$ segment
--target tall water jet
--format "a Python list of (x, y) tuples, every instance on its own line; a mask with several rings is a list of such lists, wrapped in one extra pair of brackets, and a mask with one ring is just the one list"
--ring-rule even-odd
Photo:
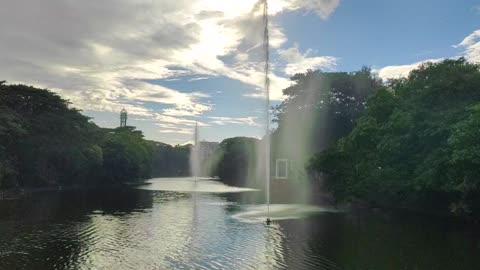
[(265, 143), (265, 176), (266, 190), (267, 216), (267, 223), (270, 223), (269, 215), (270, 197), (270, 168), (271, 164), (270, 159), (270, 114), (269, 115), (270, 107), (270, 86), (269, 71), (270, 67), (269, 62), (269, 48), (268, 15), (268, 0), (263, 0), (263, 22), (264, 26), (263, 41), (263, 47), (265, 56), (264, 77), (265, 104)]

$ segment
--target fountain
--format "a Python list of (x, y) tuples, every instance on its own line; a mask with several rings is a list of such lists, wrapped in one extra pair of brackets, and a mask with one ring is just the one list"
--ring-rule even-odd
[(265, 60), (264, 73), (265, 77), (264, 82), (265, 98), (266, 102), (265, 111), (265, 165), (266, 192), (267, 216), (266, 222), (268, 226), (271, 222), (269, 217), (270, 207), (270, 143), (270, 113), (269, 115), (270, 107), (270, 94), (269, 63), (269, 43), (268, 20), (268, 4), (267, 0), (263, 0), (263, 20), (264, 26), (263, 41), (263, 45), (265, 56)]
[[(246, 222), (263, 222), (268, 225), (277, 220), (292, 219), (299, 219), (319, 213), (330, 212), (336, 212), (335, 208), (310, 205), (310, 195), (312, 187), (303, 165), (313, 153), (308, 152), (309, 146), (311, 149), (311, 129), (307, 127), (313, 122), (312, 116), (306, 117), (306, 124), (299, 123), (298, 119), (294, 119), (295, 115), (287, 116), (288, 137), (284, 135), (286, 131), (280, 130), (273, 134), (270, 129), (270, 78), (271, 72), (269, 34), (268, 0), (259, 0), (253, 14), (261, 14), (262, 18), (263, 44), (262, 50), (263, 60), (265, 106), (264, 111), (264, 136), (257, 153), (257, 180), (264, 179), (264, 200), (265, 204), (245, 206), (245, 210), (233, 216), (237, 219)], [(273, 155), (276, 160), (274, 192), (272, 193), (271, 161)], [(271, 205), (273, 197), (275, 203)], [(313, 94), (314, 89), (310, 89)]]
[(200, 156), (201, 148), (200, 150), (199, 137), (198, 122), (195, 123), (194, 136), (194, 144), (191, 149), (190, 160), (190, 164), (191, 174), (194, 180), (197, 181), (200, 176), (201, 172), (200, 166), (201, 166)]
[[(321, 212), (331, 212), (336, 210), (328, 208), (308, 205), (308, 194), (310, 190), (308, 181), (304, 181), (306, 177), (294, 171), (289, 172), (289, 168), (293, 167), (291, 160), (301, 160), (297, 157), (308, 156), (304, 148), (308, 146), (310, 140), (302, 140), (293, 144), (291, 142), (292, 138), (296, 138), (295, 133), (308, 135), (310, 130), (303, 126), (299, 129), (292, 128), (288, 130), (290, 137), (284, 137), (282, 130), (280, 144), (270, 130), (270, 78), (271, 68), (270, 57), (268, 5), (267, 0), (259, 0), (252, 11), (252, 20), (261, 19), (262, 26), (260, 30), (263, 36), (259, 43), (264, 46), (254, 47), (259, 49), (262, 56), (263, 79), (265, 100), (264, 109), (264, 138), (256, 148), (256, 155), (249, 156), (250, 161), (254, 161), (247, 166), (246, 179), (248, 187), (252, 187), (256, 189), (231, 187), (210, 180), (196, 182), (202, 176), (201, 163), (204, 149), (199, 141), (199, 132), (198, 123), (196, 123), (193, 135), (193, 146), (191, 150), (190, 163), (192, 178), (183, 180), (167, 181), (158, 181), (152, 189), (191, 192), (202, 192), (219, 193), (242, 192), (243, 203), (248, 203), (242, 205), (243, 211), (232, 216), (238, 220), (248, 222), (261, 222), (271, 226), (272, 221), (288, 219), (298, 219)], [(283, 165), (285, 173), (281, 174), (279, 169), (275, 170), (275, 181), (274, 204), (272, 204), (271, 169), (272, 163), (270, 158), (275, 155), (277, 164)], [(293, 183), (287, 188), (278, 185), (280, 181)], [(292, 155), (281, 158), (277, 158), (280, 150), (280, 155), (284, 156), (284, 151)], [(253, 192), (258, 188), (264, 189), (264, 194)], [(295, 200), (289, 200), (288, 196), (292, 196)], [(280, 192), (287, 192), (286, 197)], [(257, 202), (264, 202), (262, 205)], [(290, 149), (297, 147), (299, 149)]]

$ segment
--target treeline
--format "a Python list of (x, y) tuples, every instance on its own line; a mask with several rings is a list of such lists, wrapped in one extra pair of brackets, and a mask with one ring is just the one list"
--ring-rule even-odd
[[(97, 127), (88, 117), (81, 114), (79, 110), (69, 107), (69, 102), (50, 91), (23, 85), (8, 85), (1, 81), (0, 86), (0, 189), (8, 189), (24, 187), (40, 187), (64, 185), (103, 185), (133, 182), (150, 177), (152, 174), (174, 176), (178, 174), (185, 174), (185, 163), (188, 164), (189, 148), (181, 147), (174, 148), (145, 140), (141, 131), (137, 130), (133, 127), (126, 127), (111, 129)], [(174, 164), (180, 164), (181, 168), (177, 169)], [(170, 164), (165, 162), (171, 160)]]
[(319, 70), (315, 71), (309, 70), (305, 73), (296, 75), (291, 78), (293, 84), (282, 91), (286, 98), (282, 103), (274, 108), (274, 121), (278, 123), (278, 127), (271, 133), (272, 165), (271, 173), (275, 173), (275, 159), (288, 159), (289, 169), (289, 179), (297, 181), (309, 181), (310, 178), (306, 169), (305, 165), (313, 155), (325, 149), (334, 143), (340, 138), (347, 135), (353, 128), (357, 120), (365, 110), (366, 102), (369, 96), (373, 95), (382, 84), (381, 80), (366, 66), (357, 71), (351, 72), (324, 72)]
[(310, 169), (327, 175), (329, 187), (340, 201), (350, 201), (359, 199), (378, 205), (398, 207), (417, 208), (440, 212), (451, 211), (457, 213), (479, 213), (480, 209), (480, 65), (470, 63), (462, 58), (446, 60), (439, 63), (426, 63), (410, 73), (407, 78), (390, 80), (374, 91), (365, 104), (365, 109), (351, 131), (327, 149), (316, 155), (309, 163)]
[(164, 143), (152, 141), (148, 141), (149, 144), (152, 150), (151, 163), (152, 164), (151, 171), (151, 177), (174, 177), (178, 176), (185, 177), (191, 175), (190, 168), (190, 153), (192, 145), (189, 144), (185, 145), (177, 145), (173, 146)]
[[(291, 78), (293, 84), (282, 92), (287, 98), (279, 105), (274, 108), (274, 122), (278, 123), (278, 127), (271, 132), (271, 158), (270, 171), (273, 178), (275, 176), (275, 159), (289, 159), (289, 177), (291, 181), (308, 181), (309, 177), (305, 165), (314, 154), (325, 149), (350, 132), (365, 109), (366, 101), (382, 84), (380, 79), (368, 68), (365, 67), (355, 72), (327, 72), (310, 70), (303, 74), (297, 74)], [(211, 176), (219, 176), (223, 182), (233, 185), (263, 187), (264, 180), (263, 164), (258, 168), (263, 159), (257, 160), (262, 154), (262, 141), (254, 138), (236, 137), (223, 140), (214, 154), (206, 163)]]
[(221, 180), (223, 182), (229, 185), (242, 186), (254, 186), (257, 169), (257, 155), (259, 148), (260, 142), (258, 139), (246, 137), (235, 137), (223, 140), (219, 145), (214, 154), (205, 162), (203, 166), (207, 166), (211, 176), (218, 176)]

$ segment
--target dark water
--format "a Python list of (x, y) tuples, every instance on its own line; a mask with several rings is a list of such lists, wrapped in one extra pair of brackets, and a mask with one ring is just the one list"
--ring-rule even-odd
[(376, 211), (360, 213), (339, 213), (321, 212), (303, 219), (281, 220), (268, 227), (260, 223), (247, 223), (233, 217), (244, 211), (245, 207), (238, 203), (242, 193), (223, 193), (217, 188), (214, 193), (190, 193), (186, 187), (184, 191), (145, 190), (124, 188), (98, 191), (72, 191), (39, 193), (17, 201), (0, 201), (0, 269), (246, 269), (470, 269), (480, 269), (480, 235), (474, 226), (430, 217)]

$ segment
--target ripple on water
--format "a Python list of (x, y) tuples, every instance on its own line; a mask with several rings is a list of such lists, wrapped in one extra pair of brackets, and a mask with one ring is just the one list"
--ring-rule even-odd
[(243, 222), (255, 223), (264, 222), (268, 217), (272, 220), (277, 220), (298, 219), (305, 218), (312, 215), (328, 212), (332, 213), (338, 211), (337, 209), (310, 205), (296, 204), (272, 204), (268, 206), (264, 204), (265, 205), (253, 205), (245, 206), (244, 211), (237, 214), (233, 215), (233, 218)]
[[(310, 259), (304, 247), (304, 238), (294, 244), (300, 248), (289, 249), (293, 237), (286, 237), (280, 222), (268, 226), (258, 223), (245, 223), (242, 219), (256, 219), (263, 222), (265, 206), (246, 206), (230, 207), (234, 202), (229, 202), (224, 197), (206, 193), (197, 195), (174, 191), (147, 191), (134, 189), (135, 194), (148, 197), (151, 203), (147, 209), (137, 209), (135, 204), (129, 211), (122, 208), (106, 210), (101, 201), (94, 204), (89, 212), (73, 220), (67, 214), (58, 219), (16, 227), (12, 225), (0, 238), (10, 244), (0, 243), (0, 262), (8, 260), (7, 266), (0, 265), (0, 269), (14, 269), (14, 265), (26, 269), (216, 269), (291, 269), (291, 263), (300, 266), (318, 265), (322, 269), (329, 265), (328, 261), (316, 258)], [(319, 209), (300, 205), (272, 205), (271, 209), (276, 219), (290, 218), (315, 213)], [(231, 187), (226, 187), (199, 180), (207, 185), (196, 190), (213, 190), (232, 190)], [(66, 209), (72, 209), (78, 205), (65, 200)], [(232, 211), (241, 211), (245, 210), (232, 218)], [(23, 251), (29, 255), (14, 254)], [(187, 179), (185, 185), (192, 185)], [(294, 269), (303, 269), (306, 267), (298, 267)], [(314, 257), (319, 255), (310, 254)]]

